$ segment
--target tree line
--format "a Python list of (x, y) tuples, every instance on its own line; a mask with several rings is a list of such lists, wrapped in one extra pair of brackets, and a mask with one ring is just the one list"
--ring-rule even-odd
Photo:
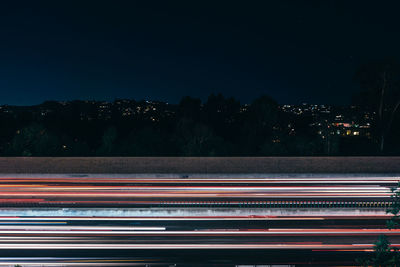
[[(258, 98), (245, 108), (235, 99), (212, 94), (204, 104), (198, 98), (184, 97), (177, 106), (168, 107), (175, 111), (169, 116), (163, 116), (164, 110), (158, 110), (153, 112), (151, 120), (148, 115), (122, 116), (120, 111), (111, 111), (109, 120), (99, 119), (95, 109), (95, 104), (79, 101), (65, 105), (55, 102), (47, 102), (41, 105), (41, 109), (52, 106), (52, 112), (45, 116), (35, 115), (28, 111), (22, 111), (17, 114), (0, 114), (0, 121), (2, 125), (0, 154), (7, 156), (237, 156), (288, 155), (319, 155), (324, 153), (323, 145), (319, 137), (308, 128), (307, 123), (279, 110), (276, 101), (266, 95)], [(290, 135), (288, 125), (297, 129), (296, 135)], [(82, 111), (93, 109), (93, 115), (85, 111), (86, 117), (82, 118)]]
[[(182, 98), (179, 104), (166, 107), (162, 105), (135, 116), (125, 116), (121, 112), (121, 106), (113, 105), (107, 109), (107, 119), (101, 117), (96, 103), (85, 101), (75, 101), (63, 103), (49, 101), (35, 107), (16, 108), (15, 112), (0, 112), (0, 156), (7, 156), (312, 156), (335, 155), (396, 155), (400, 153), (400, 118), (399, 114), (400, 98), (400, 69), (396, 61), (385, 60), (365, 64), (360, 67), (355, 76), (360, 85), (360, 92), (353, 96), (353, 104), (373, 110), (377, 115), (372, 126), (372, 139), (357, 138), (349, 139), (333, 136), (323, 140), (310, 125), (314, 119), (309, 116), (298, 116), (281, 110), (277, 102), (269, 96), (260, 96), (248, 105), (242, 105), (238, 100), (218, 94), (211, 94), (204, 103), (200, 99), (187, 96)], [(31, 110), (51, 110), (47, 115), (37, 114)]]

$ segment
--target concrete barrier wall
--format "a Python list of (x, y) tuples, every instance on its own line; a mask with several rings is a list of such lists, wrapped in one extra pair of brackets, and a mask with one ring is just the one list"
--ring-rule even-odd
[(234, 173), (238, 174), (261, 173), (317, 173), (400, 173), (400, 157), (110, 157), (75, 157), (71, 158), (55, 157), (4, 157), (0, 159), (0, 173), (90, 173), (94, 174), (99, 173), (182, 173), (197, 173), (202, 174), (223, 173), (230, 174)]
[(363, 209), (343, 208), (315, 209), (294, 209), (277, 208), (265, 209), (261, 208), (255, 209), (237, 209), (215, 208), (211, 209), (205, 208), (145, 208), (2, 208), (1, 212), (1, 216), (39, 216), (43, 217), (50, 216), (60, 216), (73, 217), (77, 216), (92, 217), (153, 217), (157, 218), (162, 217), (175, 217), (198, 216), (204, 217), (213, 216), (299, 216), (380, 216), (387, 215), (384, 209), (373, 208)]

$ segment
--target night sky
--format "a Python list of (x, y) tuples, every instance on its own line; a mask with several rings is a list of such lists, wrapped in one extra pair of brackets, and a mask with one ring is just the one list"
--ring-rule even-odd
[[(118, 98), (151, 99), (177, 103), (182, 96), (187, 95), (204, 99), (212, 92), (236, 97), (244, 104), (259, 96), (267, 93), (281, 103), (315, 103), (348, 104), (352, 93), (359, 89), (353, 79), (353, 74), (358, 65), (369, 60), (391, 57), (398, 58), (400, 49), (400, 6), (399, 1), (310, 1), (199, 1), (183, 1), (4, 1), (0, 6), (0, 104), (28, 105), (41, 103), (45, 100), (70, 100), (74, 99), (111, 100)], [(6, 2), (15, 2), (13, 6)]]

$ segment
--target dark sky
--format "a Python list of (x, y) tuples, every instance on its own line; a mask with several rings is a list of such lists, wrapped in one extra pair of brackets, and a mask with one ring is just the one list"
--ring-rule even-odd
[[(0, 104), (36, 104), (48, 99), (59, 100), (83, 99), (110, 100), (117, 98), (151, 99), (176, 102), (184, 95), (205, 98), (213, 92), (235, 97), (245, 104), (261, 94), (268, 94), (281, 103), (298, 103), (303, 102), (341, 104), (348, 103), (352, 92), (358, 89), (352, 78), (356, 68), (360, 63), (373, 59), (399, 56), (400, 42), (399, 1), (349, 1), (276, 0), (254, 1), (103, 1), (4, 1), (0, 5)], [(16, 2), (13, 6), (7, 2)]]

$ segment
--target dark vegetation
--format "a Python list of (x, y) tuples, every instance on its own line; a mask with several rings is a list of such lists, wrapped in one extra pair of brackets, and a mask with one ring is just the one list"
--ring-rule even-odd
[[(353, 104), (362, 110), (372, 110), (371, 135), (356, 137), (331, 134), (329, 121), (314, 115), (298, 115), (283, 111), (273, 99), (267, 96), (261, 96), (248, 105), (243, 105), (233, 98), (226, 98), (220, 94), (210, 95), (204, 103), (199, 99), (184, 96), (179, 104), (175, 105), (159, 102), (124, 100), (117, 100), (112, 103), (89, 101), (79, 101), (63, 102), (48, 101), (36, 106), (24, 107), (2, 106), (0, 112), (0, 155), (5, 156), (310, 156), (333, 155), (400, 155), (400, 149), (400, 97), (399, 68), (395, 61), (386, 61), (367, 63), (360, 67), (355, 76), (361, 87), (360, 93), (353, 97)], [(319, 132), (310, 125), (318, 121), (323, 123)]]
[[(199, 99), (184, 97), (178, 105), (169, 105), (151, 102), (123, 101), (127, 106), (150, 109), (150, 111), (127, 115), (123, 115), (123, 107), (115, 102), (107, 106), (105, 114), (98, 110), (99, 102), (83, 101), (75, 101), (64, 103), (49, 101), (35, 107), (5, 107), (12, 111), (0, 114), (2, 129), (0, 138), (2, 155), (15, 156), (132, 156), (189, 156), (264, 155), (318, 155), (323, 153), (323, 145), (317, 135), (301, 125), (302, 121), (280, 111), (276, 102), (267, 96), (260, 97), (248, 106), (243, 106), (233, 98), (225, 98), (221, 95), (211, 95), (203, 105)], [(299, 124), (297, 134), (290, 134), (287, 124)]]
[[(400, 266), (400, 254), (398, 248), (391, 246), (391, 243), (385, 235), (380, 235), (374, 245), (374, 251), (371, 257), (358, 259), (357, 260), (361, 266), (369, 267), (367, 266), (380, 267), (393, 267)], [(400, 225), (399, 222), (400, 214), (400, 184), (398, 184), (396, 188), (392, 188), (392, 203), (391, 207), (386, 211), (393, 216), (386, 223), (388, 229), (399, 229)]]

